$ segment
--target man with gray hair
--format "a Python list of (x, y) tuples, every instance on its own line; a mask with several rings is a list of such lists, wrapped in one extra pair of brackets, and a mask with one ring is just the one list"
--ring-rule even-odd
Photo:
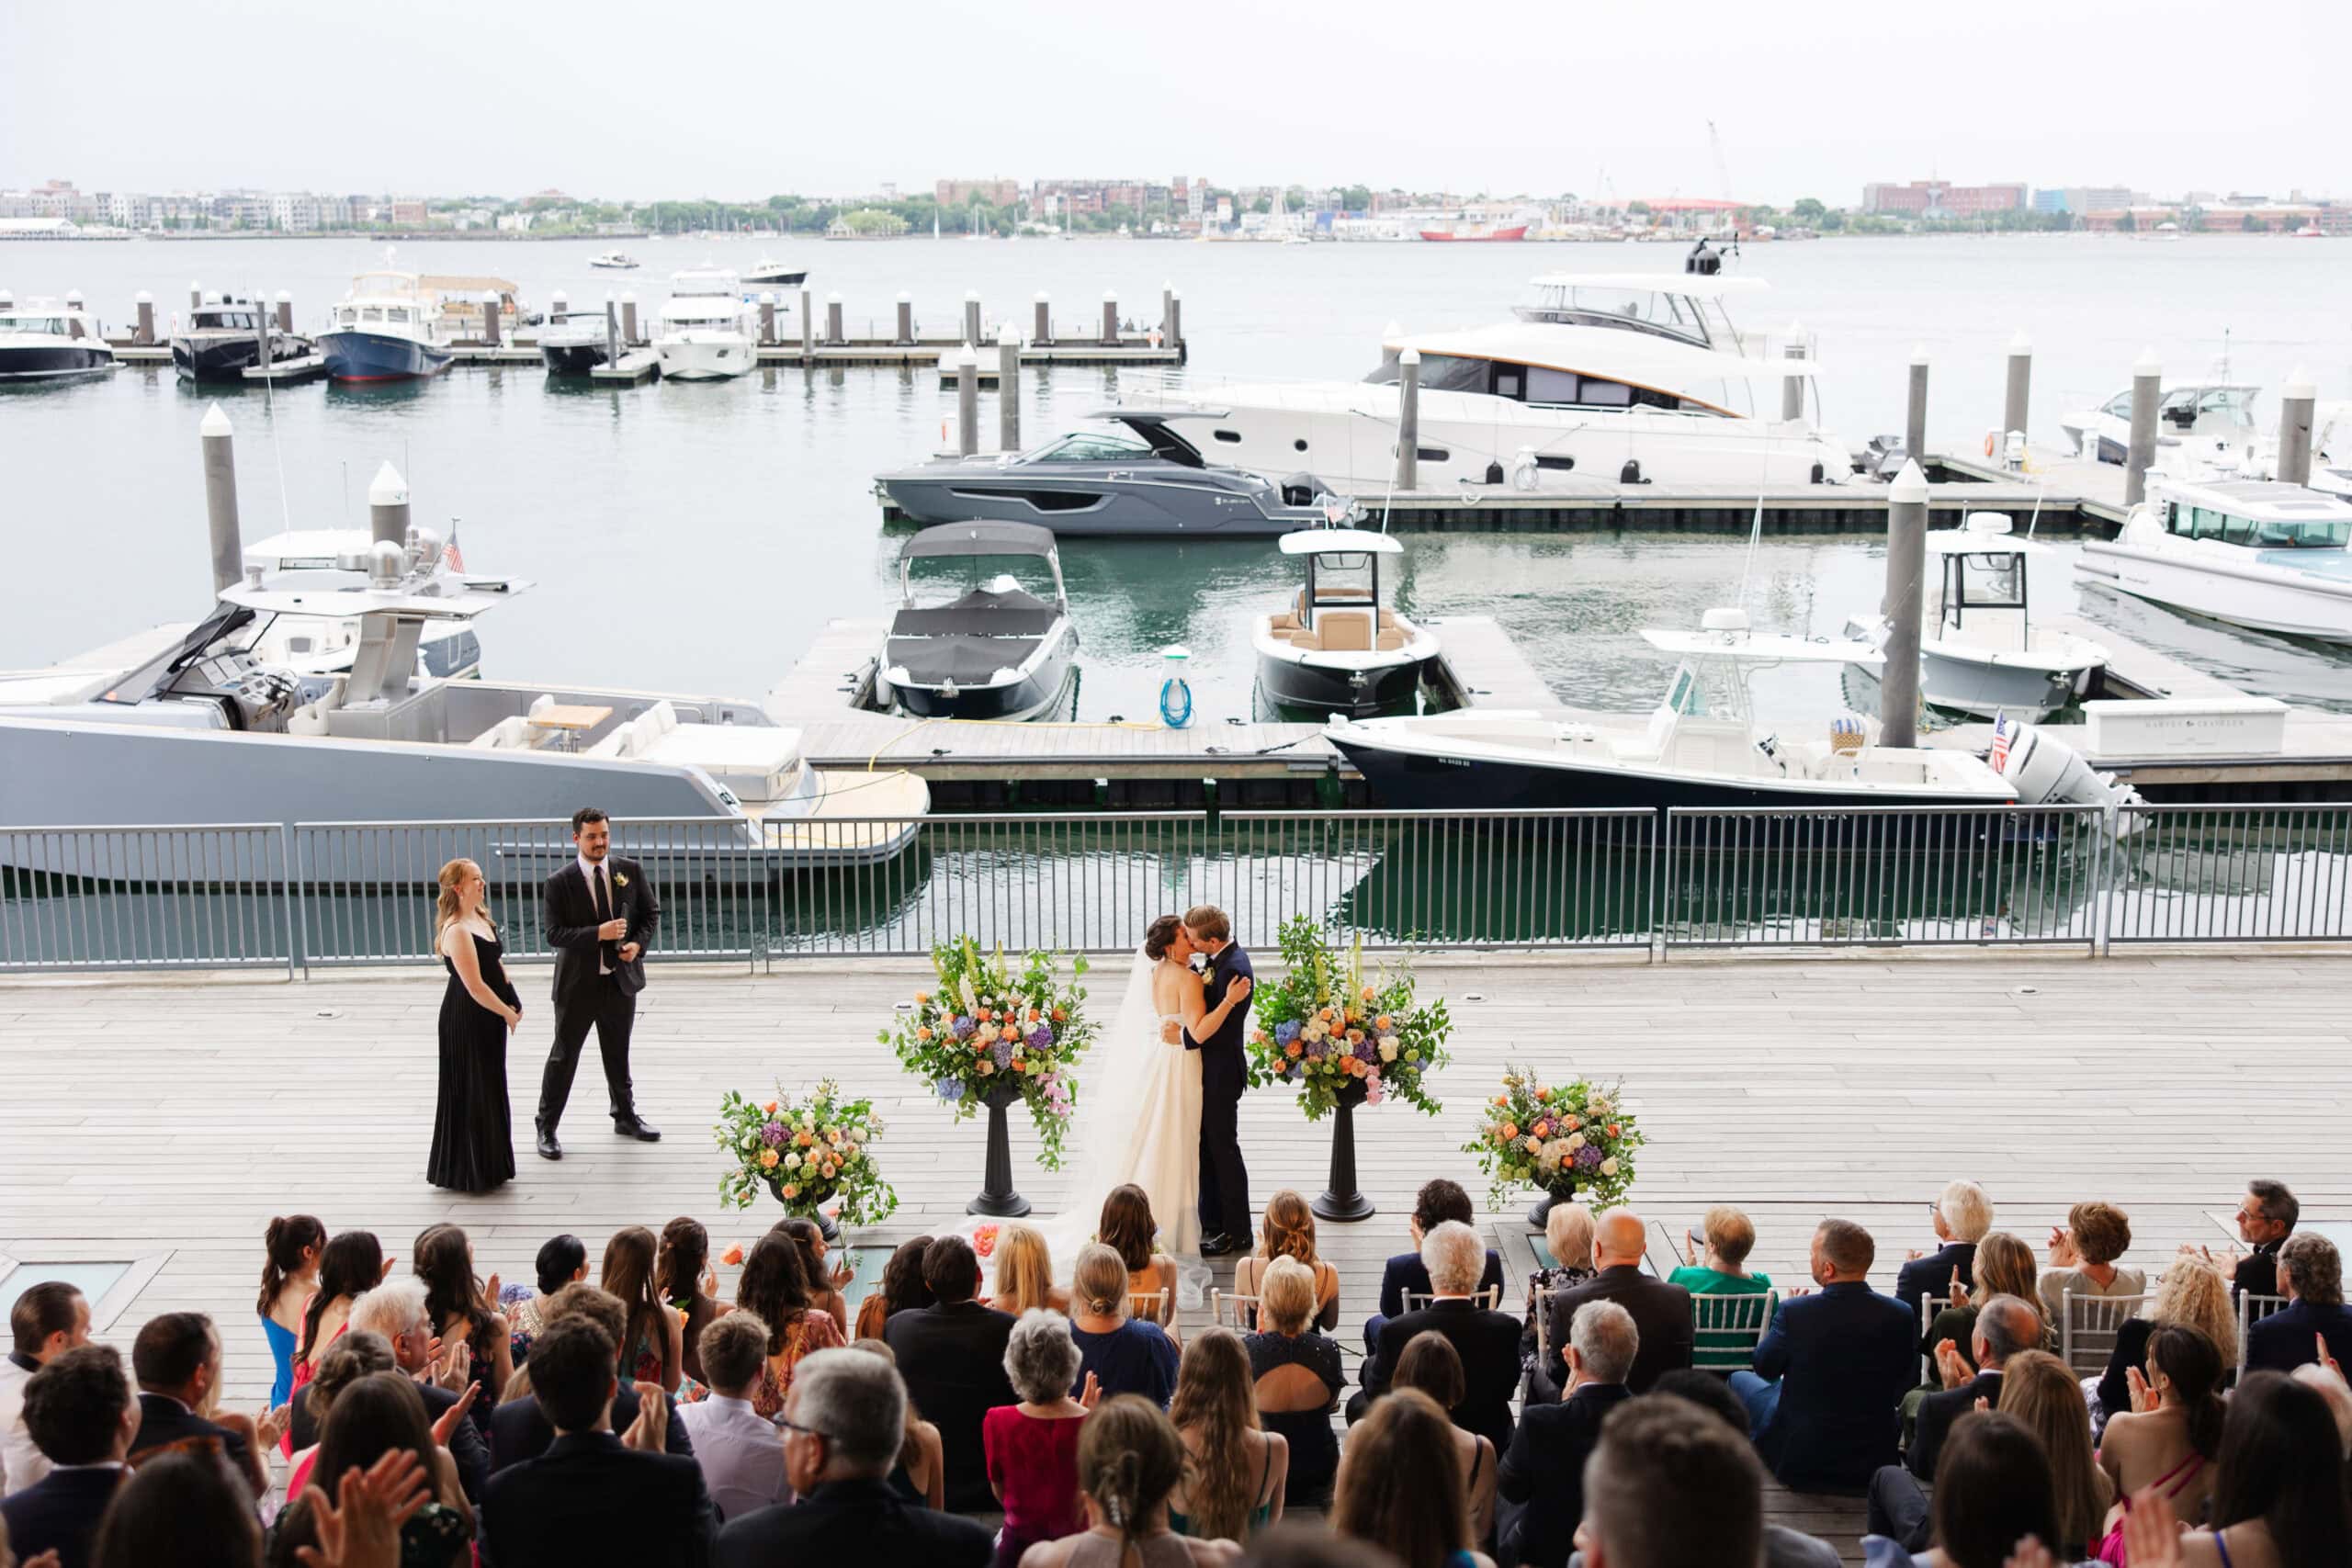
[(718, 1568), (763, 1568), (802, 1561), (854, 1562), (862, 1568), (982, 1568), (993, 1559), (993, 1536), (978, 1522), (906, 1502), (887, 1482), (906, 1439), (907, 1398), (903, 1383), (891, 1362), (867, 1350), (839, 1348), (816, 1352), (797, 1364), (781, 1422), (786, 1481), (799, 1501), (765, 1507), (729, 1521), (719, 1533), (713, 1560)]
[(1895, 1295), (1916, 1317), (1923, 1298), (1950, 1296), (1953, 1283), (1974, 1290), (1973, 1266), (1977, 1245), (1992, 1226), (1994, 1210), (1988, 1196), (1979, 1184), (1964, 1179), (1949, 1182), (1930, 1207), (1932, 1229), (1940, 1246), (1933, 1253), (1914, 1249), (1898, 1273)]
[(1978, 1397), (1998, 1406), (2003, 1369), (2010, 1356), (2042, 1346), (2042, 1325), (2037, 1309), (2018, 1297), (1996, 1293), (1979, 1307), (1972, 1334), (1972, 1355), (1977, 1369), (1972, 1376), (1968, 1363), (1950, 1339), (1938, 1342), (1937, 1369), (1943, 1391), (1928, 1395), (1920, 1404), (1906, 1461), (1912, 1474), (1923, 1482), (1932, 1482), (1944, 1438), (1956, 1419), (1973, 1410)]
[(1362, 1392), (1351, 1399), (1346, 1416), (1351, 1425), (1390, 1387), (1405, 1348), (1419, 1332), (1435, 1332), (1452, 1343), (1463, 1365), (1466, 1393), (1461, 1404), (1450, 1413), (1456, 1426), (1489, 1438), (1498, 1454), (1510, 1446), (1513, 1430), (1510, 1404), (1521, 1377), (1518, 1321), (1473, 1299), (1485, 1268), (1487, 1251), (1477, 1233), (1465, 1224), (1448, 1220), (1433, 1227), (1424, 1238), (1420, 1253), (1433, 1289), (1430, 1305), (1385, 1320), (1379, 1333), (1374, 1356), (1365, 1363)]
[(2246, 1370), (2289, 1371), (2321, 1360), (2321, 1349), (2340, 1365), (2352, 1365), (2352, 1313), (2345, 1306), (2340, 1254), (2332, 1241), (2315, 1232), (2307, 1231), (2287, 1237), (2277, 1253), (2277, 1275), (2290, 1304), (2253, 1324), (2246, 1335)]
[[(406, 1277), (387, 1280), (354, 1299), (348, 1316), (348, 1331), (379, 1336), (390, 1346), (396, 1367), (416, 1381), (429, 1416), (457, 1465), (468, 1500), (479, 1503), (492, 1470), (489, 1446), (471, 1409), (453, 1422), (443, 1419), (459, 1402), (470, 1379), (470, 1362), (458, 1355), (445, 1355), (437, 1369), (434, 1358), (435, 1344), (427, 1307), (427, 1288), (420, 1279)], [(289, 1441), (297, 1452), (319, 1441), (318, 1426), (309, 1408), (310, 1383), (293, 1393), (289, 1409)]]
[(1562, 1568), (1571, 1551), (1577, 1525), (1584, 1515), (1584, 1466), (1599, 1442), (1605, 1418), (1633, 1396), (1624, 1381), (1636, 1359), (1641, 1338), (1633, 1315), (1621, 1305), (1605, 1300), (1586, 1303), (1575, 1314), (1566, 1352), (1568, 1382), (1560, 1403), (1528, 1405), (1498, 1471), (1498, 1562)]

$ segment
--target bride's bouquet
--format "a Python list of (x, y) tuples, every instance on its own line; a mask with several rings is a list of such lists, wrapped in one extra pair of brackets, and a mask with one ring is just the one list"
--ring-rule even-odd
[(1077, 1102), (1079, 1084), (1072, 1068), (1094, 1039), (1095, 1028), (1082, 1012), (1087, 991), (1074, 982), (1089, 969), (1083, 955), (1073, 957), (1069, 981), (1063, 980), (1055, 956), (1044, 952), (1028, 953), (1017, 972), (1010, 966), (1001, 947), (985, 954), (967, 935), (933, 948), (936, 987), (916, 992), (913, 1003), (877, 1038), (893, 1048), (903, 1068), (924, 1080), (942, 1101), (953, 1105), (960, 1121), (989, 1103), (1024, 1100), (1041, 1140), (1040, 1164), (1060, 1169), (1063, 1142)]
[(1299, 915), (1283, 923), (1278, 937), (1285, 971), (1280, 984), (1252, 990), (1256, 1024), (1248, 1039), (1252, 1086), (1283, 1081), (1299, 1086), (1301, 1106), (1309, 1122), (1321, 1119), (1341, 1103), (1376, 1105), (1391, 1100), (1408, 1102), (1428, 1115), (1442, 1109), (1426, 1089), (1426, 1075), (1450, 1059), (1442, 1045), (1453, 1027), (1442, 998), (1417, 1004), (1410, 969), (1399, 967), (1365, 975), (1361, 940), (1344, 956), (1335, 953), (1326, 933), (1312, 916)]

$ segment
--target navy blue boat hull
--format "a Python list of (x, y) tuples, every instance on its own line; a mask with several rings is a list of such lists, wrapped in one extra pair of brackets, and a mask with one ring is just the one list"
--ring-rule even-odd
[(355, 330), (338, 330), (321, 334), (316, 340), (317, 350), (324, 356), (328, 376), (333, 380), (364, 382), (422, 378), (436, 375), (452, 362), (449, 350), (401, 337)]

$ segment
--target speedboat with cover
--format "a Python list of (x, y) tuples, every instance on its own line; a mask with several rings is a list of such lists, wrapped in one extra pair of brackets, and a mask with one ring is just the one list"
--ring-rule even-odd
[(732, 378), (754, 368), (758, 333), (756, 307), (743, 299), (737, 274), (730, 269), (706, 267), (684, 270), (673, 275), (671, 294), (662, 306), (652, 342), (664, 379), (706, 380)]
[(2352, 502), (2286, 481), (2238, 479), (2186, 479), (2151, 468), (2146, 499), (2134, 506), (2114, 539), (2084, 541), (2074, 566), (2080, 578), (2169, 606), (2232, 625), (2334, 642), (2352, 642)]
[(315, 338), (331, 380), (366, 383), (421, 378), (439, 374), (452, 363), (451, 336), (442, 319), (442, 306), (436, 292), (418, 275), (394, 271), (376, 271), (356, 276), (345, 298), (334, 309), (330, 329)]
[(309, 339), (277, 330), (268, 307), (260, 300), (227, 298), (193, 308), (185, 325), (172, 334), (169, 348), (178, 378), (200, 383), (241, 381), (246, 368), (260, 365), (263, 336), (267, 336), (271, 364), (311, 355), (315, 345)]
[[(878, 696), (920, 717), (1021, 721), (1057, 704), (1069, 680), (1080, 639), (1069, 616), (1054, 534), (1047, 529), (1022, 523), (976, 522), (928, 527), (908, 541), (900, 551), (902, 605), (893, 616), (878, 662)], [(917, 604), (915, 568), (919, 561), (969, 563), (965, 591), (941, 604)], [(1042, 561), (1052, 578), (1051, 602), (1030, 592), (1011, 573), (980, 578), (978, 562), (1011, 558)]]
[(0, 383), (41, 381), (106, 374), (118, 367), (116, 355), (85, 310), (43, 298), (0, 308)]
[(1279, 546), (1284, 557), (1305, 560), (1305, 584), (1289, 607), (1253, 617), (1251, 630), (1261, 687), (1274, 703), (1283, 707), (1363, 717), (1409, 705), (1439, 646), (1437, 637), (1382, 603), (1382, 561), (1401, 561), (1402, 544), (1394, 536), (1360, 530), (1333, 528), (1302, 531), (1283, 536)]

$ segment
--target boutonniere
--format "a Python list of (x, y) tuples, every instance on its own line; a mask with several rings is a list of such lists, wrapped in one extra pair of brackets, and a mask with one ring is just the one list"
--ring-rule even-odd
[(616, 887), (626, 887), (628, 884), (628, 879), (625, 874), (616, 873), (613, 875), (613, 882)]

